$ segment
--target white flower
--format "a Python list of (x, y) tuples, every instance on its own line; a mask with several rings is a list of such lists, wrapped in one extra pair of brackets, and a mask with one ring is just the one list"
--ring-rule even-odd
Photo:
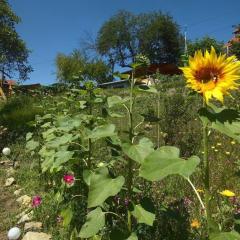
[(11, 151), (10, 148), (6, 147), (5, 148), (4, 147), (2, 151), (3, 155), (7, 156), (10, 155)]
[(9, 240), (18, 240), (21, 234), (21, 230), (17, 227), (15, 227), (11, 228), (8, 232), (8, 236), (7, 234)]

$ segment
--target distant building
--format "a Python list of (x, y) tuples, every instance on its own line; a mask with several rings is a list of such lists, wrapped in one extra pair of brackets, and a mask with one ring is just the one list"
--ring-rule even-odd
[(233, 33), (234, 36), (225, 44), (225, 46), (227, 53), (228, 54), (231, 47), (233, 43), (240, 43), (240, 25), (238, 25), (235, 29)]
[[(162, 63), (164, 64), (151, 64), (150, 66), (140, 67), (136, 69), (134, 76), (139, 79), (136, 81), (136, 85), (146, 85), (151, 86), (154, 82), (154, 80), (152, 76), (158, 72), (161, 74), (166, 75), (178, 75), (182, 74), (182, 72), (176, 65), (172, 64), (168, 64)], [(103, 88), (124, 88), (129, 86), (129, 80), (120, 80), (118, 81), (114, 81), (101, 84), (98, 85), (98, 87)], [(131, 75), (132, 71), (128, 70), (122, 73)]]
[(4, 92), (7, 96), (11, 96), (13, 93), (13, 87), (17, 85), (17, 81), (13, 80), (3, 80), (2, 83), (2, 88)]

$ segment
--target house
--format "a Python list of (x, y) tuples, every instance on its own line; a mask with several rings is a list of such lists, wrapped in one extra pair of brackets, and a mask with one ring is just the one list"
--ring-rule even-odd
[(229, 52), (229, 48), (230, 49), (233, 43), (240, 43), (240, 25), (238, 25), (235, 29), (233, 33), (234, 36), (225, 44), (225, 47), (228, 55)]
[(13, 93), (13, 87), (17, 85), (17, 81), (13, 80), (3, 80), (1, 84), (2, 86), (3, 91), (7, 96), (11, 96)]

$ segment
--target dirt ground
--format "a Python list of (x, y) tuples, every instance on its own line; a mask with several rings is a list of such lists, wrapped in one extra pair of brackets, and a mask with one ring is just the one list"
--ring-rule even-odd
[(18, 207), (14, 198), (12, 187), (6, 187), (4, 186), (6, 178), (5, 172), (6, 168), (2, 166), (0, 166), (0, 240), (7, 240), (7, 232), (12, 223), (13, 219), (13, 217), (17, 211)]

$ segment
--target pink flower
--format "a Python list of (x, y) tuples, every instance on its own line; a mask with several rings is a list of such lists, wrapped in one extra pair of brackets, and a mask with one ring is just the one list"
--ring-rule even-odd
[(63, 179), (66, 184), (70, 185), (74, 184), (75, 178), (73, 174), (68, 174), (64, 175)]
[(41, 204), (42, 200), (43, 199), (39, 196), (34, 196), (32, 200), (32, 205), (33, 207), (37, 207)]

